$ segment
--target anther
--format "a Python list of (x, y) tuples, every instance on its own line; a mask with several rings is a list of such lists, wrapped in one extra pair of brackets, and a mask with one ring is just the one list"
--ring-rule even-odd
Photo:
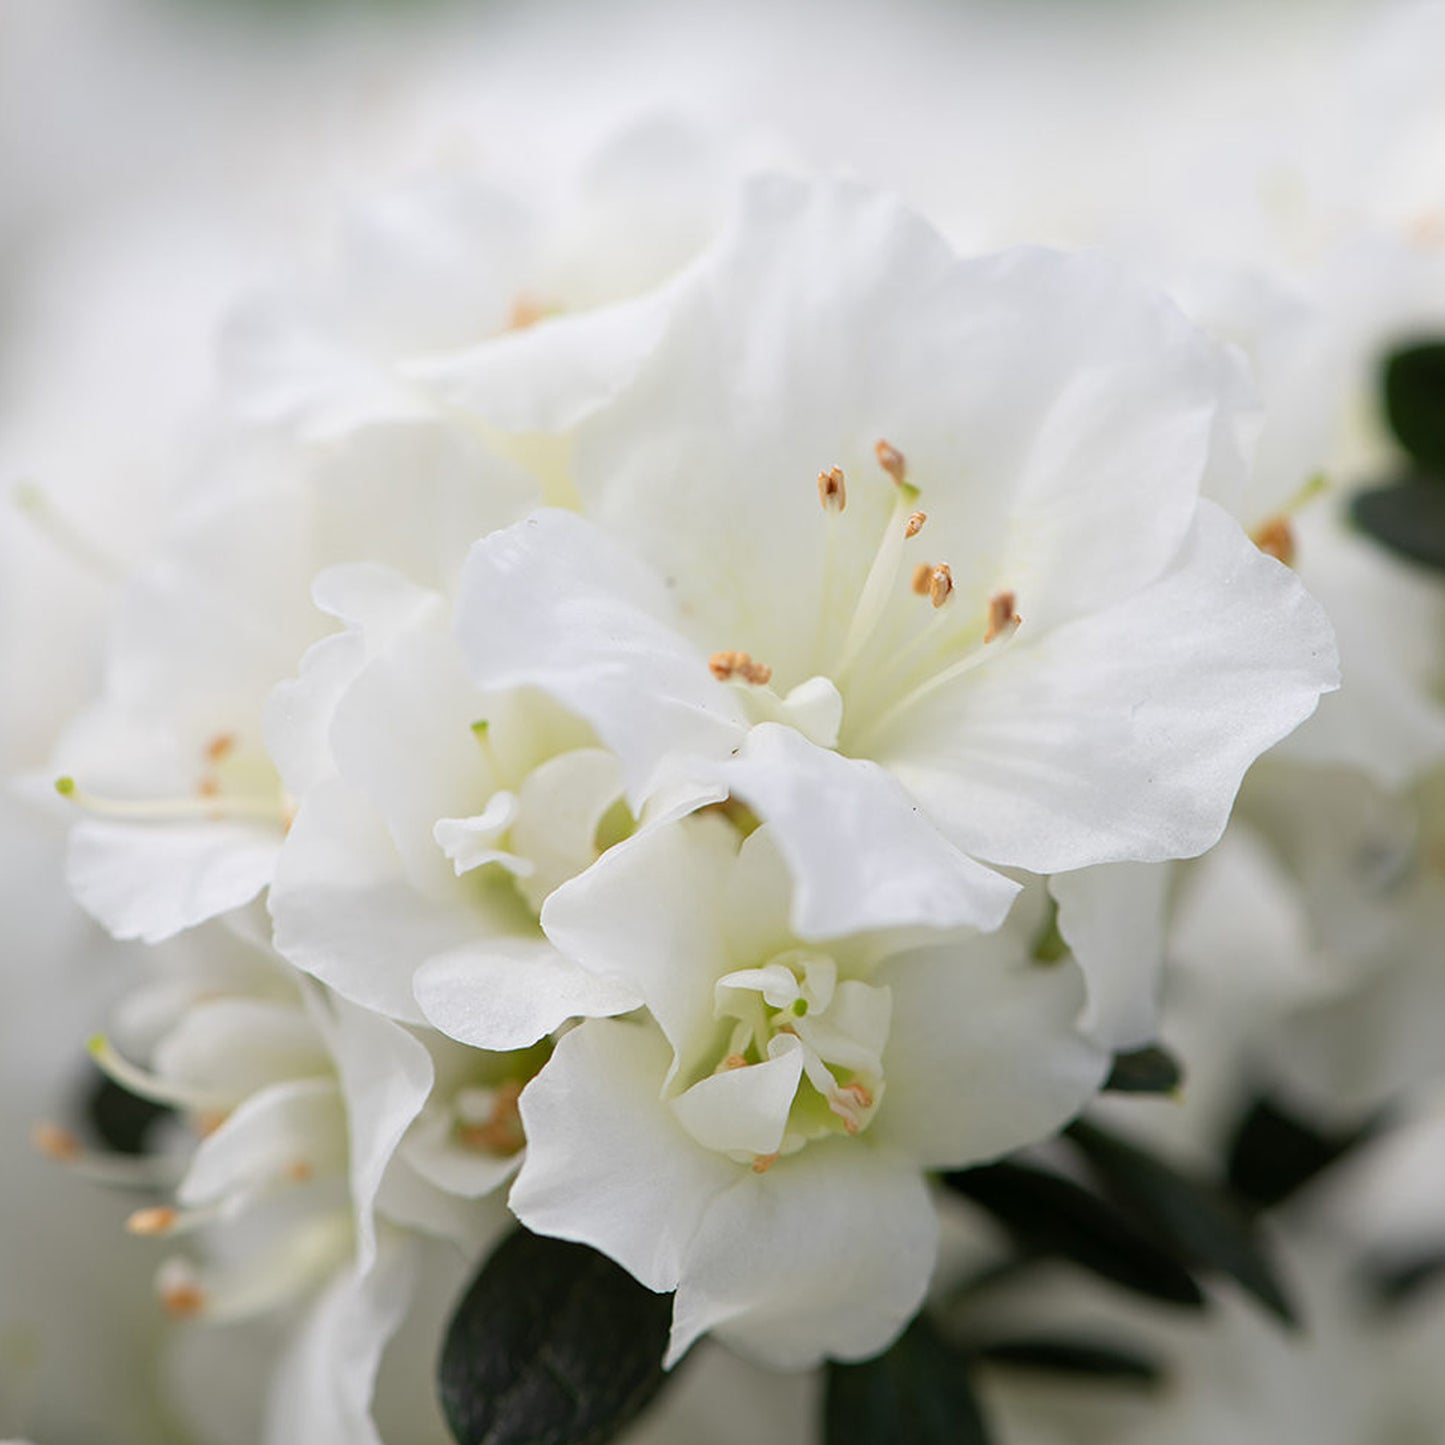
[(1296, 542), (1293, 530), (1288, 519), (1283, 516), (1276, 516), (1263, 523), (1250, 536), (1259, 550), (1288, 566), (1293, 567), (1296, 555)]
[(506, 327), (510, 331), (527, 330), (545, 317), (546, 309), (536, 298), (523, 294), (514, 299), (509, 312)]
[(819, 473), (817, 483), (819, 498), (825, 511), (842, 512), (846, 505), (846, 488), (844, 474), (840, 468), (834, 467), (828, 471)]
[(770, 1154), (754, 1156), (751, 1167), (753, 1172), (760, 1175), (766, 1173), (776, 1162), (779, 1156), (776, 1152)]
[(237, 744), (236, 736), (232, 733), (223, 733), (215, 736), (207, 744), (204, 750), (207, 761), (212, 764), (218, 764), (233, 752)]
[(911, 538), (917, 535), (922, 529), (927, 519), (926, 513), (919, 511), (914, 511), (908, 517), (905, 528), (905, 538)]
[(986, 625), (983, 640), (985, 644), (990, 643), (1005, 632), (1015, 630), (1020, 624), (1021, 620), (1015, 613), (1015, 594), (1009, 590), (994, 595), (989, 601)]
[(159, 1292), (160, 1302), (167, 1313), (176, 1318), (196, 1317), (205, 1309), (206, 1301), (204, 1293), (198, 1285), (189, 1281), (178, 1281), (162, 1287)]
[(709, 667), (714, 677), (721, 681), (726, 681), (736, 677), (752, 685), (762, 686), (768, 683), (772, 675), (771, 667), (754, 661), (747, 652), (728, 650), (715, 653), (709, 658)]
[(37, 1151), (53, 1159), (65, 1162), (72, 1162), (80, 1157), (82, 1150), (80, 1142), (73, 1133), (55, 1124), (48, 1122), (39, 1122), (32, 1129), (32, 1144)]
[(947, 564), (939, 564), (933, 569), (929, 583), (928, 594), (934, 609), (941, 607), (954, 590), (951, 570)]
[(309, 1181), (313, 1177), (314, 1171), (312, 1164), (304, 1159), (295, 1159), (286, 1167), (285, 1174), (289, 1181), (299, 1184), (303, 1184)]
[(934, 571), (933, 564), (925, 562), (917, 565), (913, 572), (911, 579), (911, 590), (917, 595), (926, 596), (930, 593)]
[(875, 454), (879, 464), (898, 486), (906, 485), (906, 466), (903, 454), (885, 440), (880, 439), (875, 445)]
[(507, 1081), (498, 1087), (494, 1094), (489, 1115), (485, 1121), (459, 1124), (456, 1131), (459, 1142), (465, 1147), (493, 1154), (511, 1155), (520, 1151), (526, 1143), (518, 1106), (522, 1086), (515, 1081)]
[(735, 1070), (747, 1066), (747, 1061), (744, 1055), (737, 1053), (727, 1055), (723, 1062), (723, 1067), (728, 1070)]
[(169, 1206), (158, 1206), (135, 1210), (125, 1221), (125, 1228), (131, 1234), (148, 1237), (168, 1234), (174, 1228), (178, 1215), (177, 1209)]

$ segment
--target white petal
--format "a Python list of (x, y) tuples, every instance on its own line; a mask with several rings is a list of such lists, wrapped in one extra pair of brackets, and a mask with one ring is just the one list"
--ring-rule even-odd
[(592, 868), (555, 891), (542, 910), (543, 929), (562, 953), (596, 975), (622, 980), (642, 999), (679, 1055), (685, 1058), (714, 1035), (713, 985), (729, 968), (724, 886), (738, 852), (738, 833), (719, 818), (700, 816), (650, 828), (608, 850)]
[(534, 866), (522, 890), (538, 909), (552, 889), (589, 866), (597, 856), (596, 837), (599, 826), (609, 809), (622, 797), (621, 769), (615, 756), (600, 749), (575, 749), (542, 762), (527, 775), (519, 789), (519, 816), (512, 832), (512, 846)]
[(1077, 967), (1067, 960), (1052, 964), (1036, 963), (1018, 929), (1010, 925), (1002, 933), (916, 949), (887, 960), (876, 969), (872, 982), (892, 988), (893, 1015), (884, 1064), (886, 1094), (868, 1132), (925, 1167), (957, 1167), (987, 1159), (1042, 1138), (1076, 1114), (1098, 1089), (1108, 1066), (1109, 1054), (1083, 1036), (1077, 1025), (1085, 993)]
[(635, 990), (625, 982), (597, 976), (565, 958), (545, 940), (517, 939), (470, 943), (428, 959), (416, 972), (414, 995), (427, 1021), (447, 1035), (474, 1047), (500, 1051), (529, 1047), (571, 1018), (615, 1015), (633, 1010), (641, 1002)]
[(251, 901), (272, 879), (280, 843), (279, 830), (257, 825), (223, 822), (132, 824), (87, 818), (73, 828), (66, 870), (67, 880), (78, 901), (117, 938), (156, 943)]
[(345, 1155), (345, 1119), (336, 1080), (325, 1078), (275, 1084), (249, 1097), (199, 1144), (177, 1196), (186, 1207), (209, 1203), (234, 1192), (248, 1193), (255, 1188), (269, 1186), (285, 1178), (295, 1164), (317, 1173), (343, 1167)]
[(650, 1025), (598, 1019), (565, 1034), (546, 1067), (523, 1092), (519, 1106), (528, 1141), (527, 1155), (509, 1200), (513, 1212), (534, 1231), (592, 1245), (613, 1258), (649, 1288), (661, 1291), (676, 1288), (691, 1239), (711, 1198), (748, 1170), (696, 1144), (660, 1096), (673, 1052)]
[(266, 1085), (301, 1078), (324, 1076), (330, 1072), (330, 1058), (307, 1013), (295, 1005), (256, 998), (230, 997), (203, 999), (187, 1008), (179, 1023), (157, 1043), (152, 1060), (153, 1071), (169, 1079), (243, 1097)]
[(433, 835), (459, 876), (489, 862), (500, 862), (518, 876), (530, 874), (533, 870), (529, 861), (494, 846), (515, 820), (518, 810), (518, 798), (506, 789), (492, 795), (481, 813), (467, 818), (441, 818), (434, 824)]
[(793, 1100), (802, 1074), (802, 1050), (794, 1039), (791, 1046), (765, 1062), (726, 1071), (704, 1078), (671, 1101), (677, 1118), (700, 1145), (716, 1151), (766, 1155), (776, 1153), (781, 1144)]
[(299, 1328), (289, 1338), (269, 1388), (263, 1445), (383, 1445), (369, 1410), (383, 1349), (403, 1319), (412, 1293), (413, 1265), (410, 1250), (396, 1244), (384, 1254), (370, 1275), (348, 1270), (338, 1275), (308, 1310)]
[(1049, 874), (1107, 861), (1194, 856), (1218, 839), (1244, 771), (1257, 756), (1311, 714), (1320, 694), (1338, 684), (1335, 650), (1328, 622), (1293, 573), (1257, 550), (1221, 510), (1202, 501), (1188, 544), (1166, 576), (1133, 598), (1026, 642), (1026, 625), (1002, 654), (917, 706), (897, 727), (883, 760), (962, 848), (997, 863)]
[(672, 626), (673, 606), (662, 583), (581, 518), (548, 509), (476, 543), (468, 560), (458, 610), (458, 633), (474, 680), (485, 689), (535, 685), (592, 723), (603, 743), (622, 760), (629, 800), (636, 811), (661, 760), (670, 752), (725, 754), (738, 742), (744, 719), (730, 691), (711, 677), (705, 659)]
[(761, 1174), (734, 1164), (735, 1182), (710, 1203), (688, 1253), (676, 1298), (669, 1362), (678, 1359), (699, 1335), (710, 1330), (737, 1352), (776, 1369), (802, 1369), (826, 1357), (864, 1359), (885, 1349), (921, 1305), (937, 1254), (938, 1228), (934, 1208), (919, 1170), (856, 1139), (810, 1145)]
[(1160, 991), (1164, 970), (1166, 904), (1172, 870), (1165, 864), (1116, 863), (1056, 875), (1049, 880), (1049, 890), (1058, 904), (1058, 929), (1085, 974), (1089, 1000), (1082, 1024), (1091, 1037), (1106, 1048), (1118, 1052), (1152, 1043), (1158, 1036)]
[(767, 823), (794, 879), (792, 925), (799, 938), (825, 939), (875, 929), (904, 925), (998, 927), (1018, 891), (1018, 885), (972, 860), (946, 839), (893, 778), (871, 761), (846, 758), (811, 744), (797, 732), (774, 724), (761, 724), (750, 732), (738, 756), (714, 772)]
[(424, 1045), (393, 1021), (336, 997), (322, 998), (312, 989), (313, 1015), (327, 1036), (339, 1072), (347, 1119), (350, 1194), (357, 1230), (357, 1270), (364, 1275), (376, 1261), (375, 1199), (384, 1173), (403, 1135), (426, 1102), (435, 1075), (431, 1057)]

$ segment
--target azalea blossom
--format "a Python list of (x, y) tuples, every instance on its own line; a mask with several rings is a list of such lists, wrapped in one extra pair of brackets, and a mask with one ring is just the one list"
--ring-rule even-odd
[(1045, 1134), (1078, 1110), (1102, 1080), (1108, 1057), (1077, 1030), (1083, 984), (1072, 960), (1040, 965), (1032, 954), (1038, 911), (1019, 907), (1001, 933), (987, 937), (922, 929), (798, 935), (790, 921), (792, 884), (770, 827), (743, 835), (723, 817), (710, 812), (645, 830), (551, 895), (542, 913), (549, 937), (587, 969), (628, 982), (646, 1002), (652, 1018), (586, 1021), (562, 1037), (551, 1060), (520, 1097), (529, 1150), (508, 1202), (524, 1224), (601, 1248), (655, 1290), (677, 1290), (669, 1361), (675, 1361), (707, 1330), (750, 1358), (786, 1368), (877, 1353), (916, 1312), (934, 1267), (938, 1230), (924, 1172), (985, 1159)]
[(1014, 890), (972, 859), (1048, 872), (1198, 853), (1218, 837), (1245, 766), (1304, 718), (1335, 681), (1330, 627), (1298, 582), (1198, 493), (1211, 468), (1237, 459), (1227, 438), (1237, 389), (1227, 361), (1166, 304), (1093, 260), (1026, 250), (965, 262), (892, 200), (850, 186), (756, 183), (730, 235), (676, 287), (665, 336), (634, 384), (574, 431), (575, 482), (587, 519), (546, 511), (478, 543), (468, 566), (459, 623), (474, 677), (483, 687), (537, 685), (585, 716), (621, 761), (632, 801), (681, 767), (726, 788), (770, 823), (798, 882), (794, 922), (803, 930), (916, 922), (995, 927)]

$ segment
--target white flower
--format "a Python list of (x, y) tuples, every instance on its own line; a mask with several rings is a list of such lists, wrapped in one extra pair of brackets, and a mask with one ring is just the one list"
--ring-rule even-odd
[(710, 1329), (740, 1353), (789, 1369), (824, 1357), (863, 1358), (883, 1348), (917, 1309), (934, 1265), (938, 1230), (923, 1171), (971, 1163), (1040, 1137), (1074, 1113), (1099, 1085), (1107, 1058), (1075, 1029), (1083, 988), (1072, 962), (1041, 966), (1031, 955), (1032, 910), (1019, 909), (1003, 932), (983, 939), (918, 929), (855, 936), (797, 935), (790, 924), (789, 876), (767, 827), (745, 839), (718, 815), (699, 815), (642, 831), (550, 897), (542, 913), (549, 937), (584, 965), (633, 985), (657, 1020), (587, 1021), (562, 1037), (550, 1062), (521, 1095), (529, 1149), (509, 1202), (528, 1227), (592, 1244), (615, 1258), (652, 1289), (677, 1291), (670, 1361)]
[(468, 566), (459, 622), (474, 676), (483, 686), (535, 684), (586, 717), (621, 760), (634, 802), (682, 758), (770, 821), (797, 880), (797, 926), (996, 925), (1011, 892), (970, 858), (1045, 872), (1198, 853), (1217, 838), (1246, 765), (1308, 715), (1335, 678), (1330, 627), (1296, 580), (1199, 495), (1234, 387), (1225, 360), (1169, 307), (1093, 260), (1026, 251), (965, 263), (894, 202), (845, 185), (755, 184), (736, 230), (677, 286), (665, 336), (634, 384), (574, 432), (575, 485), (591, 521), (545, 512), (479, 543)]

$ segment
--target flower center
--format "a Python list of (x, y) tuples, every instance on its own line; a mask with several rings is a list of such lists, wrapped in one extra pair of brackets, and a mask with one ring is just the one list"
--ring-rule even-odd
[(714, 1017), (727, 1027), (713, 1069), (672, 1101), (679, 1119), (699, 1141), (763, 1171), (780, 1155), (794, 1153), (814, 1138), (861, 1134), (873, 1120), (884, 1094), (883, 1057), (891, 1015), (891, 991), (855, 980), (839, 981), (836, 961), (827, 954), (797, 947), (776, 955), (761, 966), (727, 973), (715, 985)]

